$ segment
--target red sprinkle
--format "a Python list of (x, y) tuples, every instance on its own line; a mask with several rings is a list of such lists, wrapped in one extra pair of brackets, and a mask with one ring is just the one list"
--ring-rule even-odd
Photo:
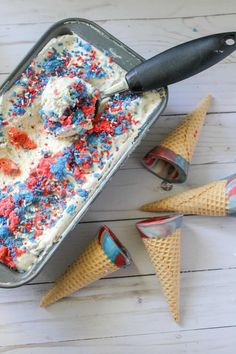
[(34, 149), (38, 146), (37, 145), (34, 141), (29, 138), (27, 133), (17, 128), (13, 127), (12, 127), (7, 132), (10, 143), (16, 147), (17, 148), (22, 147), (28, 150), (33, 149)]
[(20, 169), (11, 159), (7, 158), (0, 158), (0, 171), (2, 171), (5, 175), (14, 176), (19, 175), (21, 173)]
[(15, 231), (19, 222), (20, 222), (20, 219), (17, 214), (15, 210), (14, 210), (9, 214), (8, 223), (9, 223), (8, 227), (11, 232)]
[(0, 249), (0, 260), (2, 260), (6, 257), (8, 252), (8, 248), (4, 246), (1, 246)]
[(7, 265), (11, 268), (14, 268), (16, 266), (14, 261), (12, 260), (12, 256), (10, 254), (10, 249), (9, 251), (8, 247), (2, 246), (0, 248), (0, 262), (2, 262)]

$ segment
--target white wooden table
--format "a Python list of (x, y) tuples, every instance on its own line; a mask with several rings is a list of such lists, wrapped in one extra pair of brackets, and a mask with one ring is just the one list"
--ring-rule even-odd
[[(168, 107), (141, 145), (107, 186), (80, 224), (65, 242), (37, 279), (30, 284), (17, 289), (0, 290), (0, 353), (36, 354), (40, 353), (121, 354), (144, 353), (199, 353), (230, 354), (235, 352), (236, 340), (236, 249), (235, 218), (185, 217), (182, 237), (181, 294), (181, 325), (175, 324), (169, 313), (158, 282), (135, 228), (135, 222), (148, 215), (136, 210), (140, 205), (153, 199), (155, 194), (157, 198), (168, 194), (160, 189), (160, 180), (141, 167), (139, 159), (179, 122), (184, 113), (189, 112), (205, 94), (211, 93), (215, 98), (201, 135), (196, 151), (187, 184), (173, 189), (173, 193), (179, 190), (198, 185), (226, 176), (236, 171), (236, 52), (223, 62), (203, 73), (171, 87)], [(105, 1), (91, 0), (60, 0), (56, 1), (0, 0), (0, 78), (2, 82), (44, 31), (55, 21), (65, 17), (79, 16), (94, 20), (146, 58), (182, 42), (212, 33), (236, 30), (236, 0), (180, 0), (147, 0), (143, 2), (132, 0), (109, 0)], [(111, 278), (101, 280), (76, 294), (45, 310), (40, 308), (38, 304), (43, 293), (50, 287), (56, 276), (64, 270), (71, 257), (75, 258), (95, 234), (99, 226), (104, 223), (111, 227), (129, 249), (134, 261), (129, 270), (116, 272)]]

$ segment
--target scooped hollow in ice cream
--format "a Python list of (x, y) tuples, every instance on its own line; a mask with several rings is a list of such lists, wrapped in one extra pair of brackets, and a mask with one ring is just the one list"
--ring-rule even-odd
[(58, 137), (65, 137), (83, 133), (92, 128), (92, 123), (94, 116), (96, 103), (99, 99), (99, 91), (93, 86), (81, 79), (76, 77), (72, 78), (68, 77), (51, 77), (42, 94), (41, 101), (41, 108), (40, 112), (43, 119), (45, 128), (51, 132), (54, 135)]

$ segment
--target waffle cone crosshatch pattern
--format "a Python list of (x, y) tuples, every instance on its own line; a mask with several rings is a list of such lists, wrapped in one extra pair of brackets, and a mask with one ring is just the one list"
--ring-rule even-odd
[(167, 215), (163, 216), (157, 217), (138, 222), (136, 225), (139, 231), (146, 250), (154, 267), (162, 289), (168, 304), (171, 313), (175, 321), (179, 321), (180, 317), (180, 261), (180, 242), (182, 219), (182, 215)]
[(58, 279), (55, 284), (42, 299), (40, 303), (41, 307), (46, 307), (64, 297), (69, 295), (74, 292), (107, 275), (117, 270), (122, 267), (128, 266), (131, 262), (131, 259), (126, 249), (107, 226), (103, 226), (96, 237), (87, 247), (78, 258), (68, 268)]

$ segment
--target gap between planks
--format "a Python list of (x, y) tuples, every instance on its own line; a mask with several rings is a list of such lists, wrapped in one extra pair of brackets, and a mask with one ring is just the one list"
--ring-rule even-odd
[[(88, 342), (94, 342), (108, 340), (126, 339), (137, 338), (137, 334), (131, 334), (129, 335), (124, 335), (96, 337), (91, 338), (75, 339), (62, 340), (54, 341), (50, 341), (42, 343), (39, 342), (30, 344), (16, 345), (0, 346), (0, 353), (5, 353), (11, 350), (19, 349), (23, 349), (46, 348), (50, 345), (50, 348), (60, 345), (60, 347), (63, 345), (72, 344), (76, 343), (78, 345)], [(170, 332), (164, 331), (160, 332), (144, 333), (138, 334), (138, 337), (149, 337), (166, 335), (177, 334), (175, 335), (194, 333), (204, 331), (212, 331), (232, 329), (236, 328), (236, 325), (228, 325), (230, 326), (225, 325), (225, 326), (206, 327), (191, 329), (181, 329), (178, 331), (168, 331)], [(1, 350), (3, 347), (4, 351)]]
[[(236, 15), (236, 12), (232, 12), (230, 13), (217, 13), (205, 15), (202, 14), (198, 15), (184, 16), (168, 17), (142, 17), (122, 18), (111, 18), (97, 19), (94, 17), (90, 20), (100, 24), (103, 24), (107, 22), (119, 22), (142, 21), (146, 21), (153, 22), (151, 21), (180, 20), (178, 19), (185, 20), (197, 18), (196, 19), (202, 18), (217, 17), (225, 16), (224, 17)], [(6, 26), (26, 26), (43, 25), (45, 24), (50, 26), (51, 25), (60, 20), (59, 18), (58, 20), (52, 21), (27, 22), (21, 23), (22, 22), (16, 23), (0, 23), (0, 28)], [(61, 19), (64, 19), (63, 16)], [(66, 16), (65, 19), (67, 18)], [(29, 43), (31, 42), (26, 42)]]
[[(212, 6), (212, 1), (208, 0), (197, 2), (193, 0), (182, 0), (180, 4), (174, 0), (170, 0), (163, 6), (163, 0), (149, 0), (144, 3), (131, 0), (119, 1), (112, 0), (99, 3), (94, 0), (90, 0), (85, 3), (74, 0), (70, 0), (70, 6), (63, 6), (65, 1), (50, 2), (42, 0), (36, 6), (34, 1), (26, 1), (12, 0), (9, 2), (4, 1), (1, 5), (1, 9), (3, 20), (0, 22), (12, 23), (12, 19), (16, 18), (18, 23), (28, 23), (30, 18), (32, 22), (36, 21), (43, 22), (54, 21), (62, 17), (72, 17), (78, 13), (80, 17), (96, 18), (98, 20), (115, 19), (119, 20), (121, 18), (130, 20), (132, 13), (132, 19), (137, 18), (143, 18), (149, 20), (155, 17), (162, 18), (183, 18), (195, 16), (226, 15), (231, 13), (235, 13), (236, 9), (235, 2), (231, 0), (222, 2), (218, 2), (217, 6)], [(54, 10), (57, 3), (57, 11)], [(17, 11), (20, 6), (21, 12)]]
[[(110, 279), (109, 283), (103, 280), (99, 281), (96, 286), (92, 285), (80, 291), (80, 296), (73, 296), (61, 302), (46, 310), (35, 307), (36, 303), (49, 286), (43, 285), (32, 289), (24, 288), (20, 292), (12, 290), (10, 299), (8, 293), (2, 292), (1, 301), (1, 312), (5, 319), (10, 307), (16, 311), (16, 320), (12, 317), (6, 317), (6, 323), (2, 327), (2, 345), (10, 346), (13, 342), (14, 334), (21, 322), (19, 331), (22, 335), (14, 344), (23, 346), (27, 344), (63, 341), (63, 340), (111, 337), (135, 336), (141, 334), (149, 334), (167, 333), (192, 330), (192, 331), (210, 328), (236, 327), (234, 303), (235, 271), (223, 271), (220, 278), (218, 272), (191, 275), (186, 274), (181, 279), (182, 302), (185, 306), (182, 308), (183, 322), (179, 326), (171, 320), (164, 298), (159, 292), (159, 287), (154, 277), (144, 277), (139, 281), (128, 279), (118, 282)], [(35, 337), (31, 338), (29, 331), (33, 322), (36, 326)], [(19, 317), (23, 303), (25, 310), (23, 318)], [(44, 328), (44, 333), (50, 333), (50, 337), (44, 335), (40, 328)], [(31, 309), (34, 308), (33, 317), (29, 317)], [(228, 313), (228, 321), (226, 322), (224, 316)], [(63, 330), (66, 325), (67, 333)], [(119, 324), (123, 321), (123, 327)], [(223, 306), (218, 306), (219, 302)], [(206, 316), (206, 311), (210, 313)]]
[[(156, 277), (156, 273), (150, 273), (148, 274), (138, 274), (110, 276), (100, 278), (99, 280), (106, 280), (104, 281), (113, 280), (117, 280), (130, 278), (149, 277)], [(200, 269), (188, 270), (184, 270), (180, 271), (180, 274), (193, 273), (208, 272), (221, 271), (232, 270), (236, 270), (236, 266), (234, 267), (226, 267), (216, 268)], [(56, 282), (54, 281), (34, 281), (34, 280), (31, 282), (23, 285), (20, 287), (31, 286), (48, 284), (53, 284)]]

